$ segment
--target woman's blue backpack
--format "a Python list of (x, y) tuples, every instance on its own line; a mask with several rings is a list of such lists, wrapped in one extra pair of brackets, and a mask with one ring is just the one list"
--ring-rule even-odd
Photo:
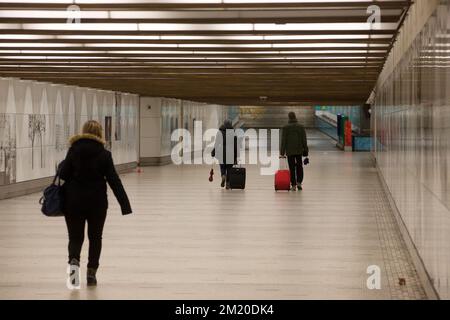
[[(55, 217), (64, 216), (63, 209), (63, 187), (60, 180), (58, 171), (55, 176), (51, 185), (45, 189), (43, 195), (39, 201), (42, 206), (41, 210), (44, 215), (51, 217)], [(59, 181), (56, 183), (57, 179)]]

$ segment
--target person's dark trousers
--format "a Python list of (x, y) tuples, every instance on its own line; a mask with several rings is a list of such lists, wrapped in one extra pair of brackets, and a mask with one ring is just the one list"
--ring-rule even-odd
[(81, 213), (77, 212), (66, 213), (65, 216), (66, 223), (69, 235), (69, 243), (68, 247), (69, 255), (69, 263), (74, 258), (80, 261), (80, 256), (84, 238), (85, 225), (87, 221), (88, 227), (89, 249), (89, 258), (87, 267), (97, 269), (99, 265), (99, 261), (102, 247), (102, 237), (103, 229), (107, 213), (105, 209), (101, 211)]
[(300, 155), (290, 155), (292, 156), (288, 156), (288, 162), (290, 171), (291, 179), (291, 185), (301, 185), (303, 181), (304, 177), (302, 158), (302, 156)]
[(221, 176), (226, 176), (226, 182), (229, 182), (229, 173), (228, 175), (229, 170), (234, 166), (230, 164), (220, 164)]

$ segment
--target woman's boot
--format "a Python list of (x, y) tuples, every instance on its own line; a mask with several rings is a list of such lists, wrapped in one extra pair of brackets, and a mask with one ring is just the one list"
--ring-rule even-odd
[(226, 175), (222, 175), (221, 179), (222, 177), (221, 186), (222, 188), (225, 187), (226, 179)]
[(67, 268), (67, 278), (66, 282), (69, 289), (80, 289), (80, 264), (78, 260), (74, 258), (69, 262), (69, 264)]
[(97, 270), (96, 268), (88, 268), (87, 271), (87, 286), (96, 286), (97, 284), (96, 274)]

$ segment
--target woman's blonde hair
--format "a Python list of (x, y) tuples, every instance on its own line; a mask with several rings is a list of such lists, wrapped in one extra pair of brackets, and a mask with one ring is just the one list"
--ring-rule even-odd
[(91, 134), (96, 136), (101, 139), (103, 139), (103, 129), (101, 124), (97, 121), (93, 120), (89, 120), (83, 125), (82, 132), (84, 134)]

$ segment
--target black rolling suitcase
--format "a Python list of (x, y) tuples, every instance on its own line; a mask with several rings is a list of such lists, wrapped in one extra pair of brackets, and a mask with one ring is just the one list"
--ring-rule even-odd
[(246, 179), (246, 169), (242, 167), (238, 166), (235, 166), (229, 170), (229, 185), (230, 189), (245, 189)]

